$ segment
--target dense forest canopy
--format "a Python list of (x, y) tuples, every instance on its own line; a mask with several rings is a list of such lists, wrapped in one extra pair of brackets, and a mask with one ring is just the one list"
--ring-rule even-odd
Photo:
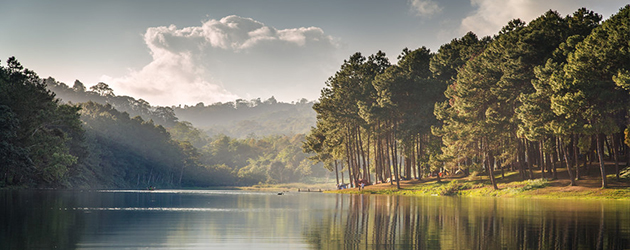
[(422, 177), (443, 172), (486, 172), (496, 190), (493, 171), (515, 170), (524, 178), (534, 178), (533, 169), (541, 170), (542, 177), (557, 178), (556, 169), (565, 166), (573, 186), (583, 176), (587, 160), (598, 160), (602, 186), (607, 187), (605, 160), (614, 160), (616, 179), (620, 179), (620, 157), (630, 157), (628, 148), (623, 142), (629, 141), (628, 132), (630, 49), (630, 4), (601, 24), (601, 15), (583, 8), (565, 17), (554, 11), (548, 11), (528, 24), (518, 19), (512, 20), (492, 37), (479, 38), (472, 32), (441, 46), (436, 53), (422, 47), (415, 50), (404, 49), (393, 66), (381, 51), (365, 58), (361, 53), (353, 54), (329, 80), (314, 108), (317, 113), (317, 124), (306, 137), (303, 150), (317, 154), (311, 158), (339, 170), (346, 169), (352, 182), (381, 182)]
[(539, 171), (542, 178), (558, 178), (557, 168), (565, 168), (572, 185), (579, 185), (579, 179), (591, 174), (587, 163), (598, 162), (598, 175), (605, 188), (609, 179), (605, 161), (614, 162), (614, 179), (630, 178), (627, 170), (622, 170), (621, 162), (630, 162), (629, 108), (630, 96), (630, 4), (602, 23), (601, 15), (582, 8), (565, 17), (551, 10), (528, 23), (515, 18), (493, 36), (480, 38), (470, 32), (443, 45), (435, 53), (424, 47), (413, 50), (405, 48), (393, 64), (382, 51), (368, 56), (358, 52), (351, 55), (327, 81), (319, 99), (313, 103), (304, 99), (290, 104), (277, 102), (274, 98), (190, 106), (155, 107), (141, 99), (116, 95), (106, 83), (99, 83), (87, 89), (78, 79), (71, 87), (52, 78), (41, 79), (12, 57), (0, 69), (0, 186), (73, 187), (183, 187), (295, 182), (336, 173), (337, 183), (344, 182), (343, 172), (347, 172), (351, 183), (399, 183), (400, 179), (422, 178), (448, 172), (486, 174), (495, 188), (494, 171), (517, 171), (522, 179), (535, 179), (534, 170)]
[(2, 174), (1, 182), (5, 185), (19, 185), (29, 183), (39, 183), (49, 186), (67, 185), (67, 176), (72, 172), (80, 157), (87, 152), (82, 144), (84, 133), (79, 120), (78, 107), (59, 103), (53, 93), (49, 91), (34, 72), (24, 68), (14, 57), (9, 58), (5, 67), (0, 67), (0, 125), (2, 129), (0, 133), (0, 170)]

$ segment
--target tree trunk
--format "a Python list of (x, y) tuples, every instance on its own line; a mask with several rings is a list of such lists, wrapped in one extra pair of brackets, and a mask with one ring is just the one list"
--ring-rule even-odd
[(352, 135), (351, 133), (350, 143), (351, 149), (350, 153), (352, 157), (353, 165), (353, 170), (352, 168), (354, 184), (356, 187), (356, 182), (361, 178), (360, 173), (361, 175), (360, 162), (360, 153), (358, 149), (357, 136), (357, 134), (356, 129), (352, 129)]
[[(582, 170), (586, 171), (587, 167), (588, 159), (588, 155), (589, 155), (587, 151), (586, 153), (582, 154), (584, 155), (583, 160), (583, 166)], [(582, 176), (586, 175), (586, 173), (582, 173), (582, 171), (580, 171), (580, 172)]]
[[(412, 179), (412, 177), (411, 158), (408, 156), (404, 156), (404, 161), (405, 175), (405, 179)], [(409, 150), (408, 148), (407, 151)]]
[(589, 155), (589, 164), (587, 165), (585, 171), (587, 176), (590, 172), (590, 167), (593, 166), (593, 163), (596, 157), (598, 157), (597, 152), (597, 137), (598, 136), (594, 135), (592, 136), (591, 137), (591, 147), (590, 147), (588, 155)]
[(555, 159), (554, 164), (553, 175), (554, 179), (558, 179), (557, 172), (557, 165), (560, 165), (561, 168), (562, 164), (562, 160), (561, 149), (561, 145), (559, 145), (559, 139), (556, 137), (554, 137), (555, 141), (555, 151), (556, 151), (554, 155)]
[(400, 189), (400, 171), (399, 173), (400, 167), (398, 161), (397, 142), (395, 138), (396, 138), (396, 134), (395, 134), (397, 127), (398, 126), (394, 125), (394, 133), (392, 136), (393, 155), (395, 172), (394, 174), (396, 175), (396, 181), (397, 189)]
[(383, 184), (385, 182), (384, 177), (384, 157), (382, 143), (382, 137), (378, 134), (378, 139), (375, 141), (376, 145), (377, 156), (376, 167), (376, 173), (378, 174), (377, 181), (379, 181)]
[(603, 134), (599, 134), (595, 137), (597, 137), (597, 153), (599, 160), (600, 169), (602, 181), (602, 188), (607, 188), (607, 184), (605, 167), (604, 163), (603, 146), (603, 140), (605, 139)]
[(575, 134), (573, 136), (573, 144), (572, 142), (573, 148), (575, 167), (575, 171), (576, 173), (575, 178), (576, 180), (580, 180), (581, 174), (580, 176), (579, 165), (579, 150), (577, 144), (578, 146), (578, 136), (579, 135)]
[[(350, 142), (346, 142), (346, 152), (347, 156), (346, 158), (347, 160), (348, 176), (351, 188), (352, 187), (354, 187), (354, 177), (352, 171), (352, 165), (351, 160), (352, 162), (352, 156), (350, 152)], [(349, 139), (349, 136), (348, 137)]]
[(395, 181), (397, 185), (397, 188), (399, 188), (399, 184), (398, 180), (399, 180), (398, 168), (396, 152), (395, 153), (393, 142), (390, 142), (390, 151), (391, 159), (392, 165), (391, 163), (391, 168), (393, 168), (393, 176), (391, 180), (392, 185), (394, 182)]
[(608, 154), (610, 158), (608, 159), (612, 160), (613, 153), (612, 150), (611, 144), (608, 140), (607, 136), (605, 134), (603, 138), (604, 143), (604, 147), (605, 145), (607, 152), (608, 150)]
[(544, 143), (542, 139), (539, 142), (539, 150), (540, 164), (541, 174), (543, 179), (546, 178), (545, 171), (547, 162), (544, 156), (544, 152), (543, 149)]
[(616, 179), (618, 181), (620, 181), (619, 161), (618, 153), (618, 146), (616, 133), (611, 135), (612, 139), (612, 146), (614, 159), (615, 163)]
[(571, 186), (575, 186), (576, 184), (570, 165), (571, 165), (571, 161), (568, 159), (566, 147), (563, 142), (561, 138), (559, 138), (559, 147), (560, 147), (562, 152), (561, 152), (564, 157), (565, 162), (566, 162), (567, 171), (569, 175), (570, 183)]
[(338, 163), (337, 160), (334, 160), (335, 173), (336, 179), (336, 183), (339, 184), (340, 184), (339, 181)]
[(414, 136), (411, 146), (411, 154), (410, 161), (413, 174), (412, 178), (417, 179), (418, 179), (417, 165), (416, 156), (416, 152), (417, 136)]
[(341, 170), (342, 168), (341, 175), (341, 183), (344, 184), (345, 184), (344, 176), (343, 171), (343, 160), (341, 163)]
[[(533, 171), (533, 164), (534, 160), (532, 156), (533, 153), (532, 152), (531, 145), (532, 144), (527, 141), (524, 141), (525, 149), (527, 158), (527, 162), (529, 179), (533, 179), (534, 178)], [(524, 138), (523, 140), (525, 140)]]
[(354, 176), (351, 170), (352, 169), (349, 165), (348, 167), (348, 175), (350, 186), (351, 187), (355, 187), (355, 181)]
[(523, 146), (524, 148), (522, 140), (518, 140), (517, 154), (518, 158), (517, 157), (519, 168), (519, 174), (521, 178), (521, 180), (525, 180), (525, 169), (524, 171), (525, 164), (525, 160)]
[(491, 153), (493, 152), (487, 152), (488, 158), (486, 161), (487, 163), (487, 168), (491, 183), (494, 189), (495, 190), (499, 190), (494, 175), (494, 166), (492, 166), (492, 164), (494, 161), (494, 155)]
[(502, 180), (505, 179), (503, 166), (501, 162), (502, 161), (497, 161), (498, 166), (501, 172), (501, 178)]
[(363, 167), (362, 165), (363, 174), (362, 179), (367, 180), (368, 178), (367, 166), (365, 150), (364, 149), (361, 134), (361, 129), (358, 125), (357, 128), (356, 128), (358, 136), (357, 135), (358, 150), (360, 153), (360, 155), (359, 155), (362, 161)]
[(545, 161), (546, 161), (547, 173), (550, 177), (551, 178), (553, 178), (552, 169), (552, 158), (550, 154), (548, 153), (544, 153)]
[(420, 156), (421, 158), (422, 152), (422, 137), (424, 137), (420, 135), (418, 136), (417, 147), (417, 153), (415, 157), (416, 162), (416, 166), (418, 174), (418, 180), (422, 179), (423, 175), (420, 162), (418, 160)]
[(367, 181), (370, 183), (372, 183), (371, 179), (370, 166), (369, 168), (370, 160), (370, 134), (371, 133), (367, 132), (367, 141), (366, 143), (367, 151), (366, 155), (367, 159), (367, 167), (366, 171), (367, 177)]
[(491, 151), (490, 149), (486, 138), (483, 138), (481, 142), (482, 159), (482, 163), (485, 167), (488, 173), (489, 177), (489, 178), (494, 189), (495, 190), (499, 190), (494, 175), (494, 165), (493, 167), (494, 159), (494, 155)]
[(386, 162), (384, 170), (385, 170), (385, 174), (389, 177), (389, 181), (390, 185), (393, 185), (393, 178), (394, 180), (391, 167), (392, 169), (392, 164), (390, 154), (390, 141), (389, 139), (390, 135), (388, 132), (385, 137), (385, 148), (384, 146), (385, 158)]
[(412, 144), (413, 140), (412, 139), (408, 139), (406, 143), (403, 143), (403, 151), (402, 149), (403, 157), (402, 155), (404, 166), (404, 178), (406, 179), (410, 179), (412, 178), (411, 171), (411, 160), (410, 156), (412, 155), (411, 149), (413, 148)]

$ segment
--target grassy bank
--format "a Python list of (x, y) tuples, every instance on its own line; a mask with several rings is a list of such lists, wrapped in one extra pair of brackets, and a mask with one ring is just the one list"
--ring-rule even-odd
[(503, 178), (499, 173), (496, 177), (499, 190), (493, 189), (487, 176), (472, 176), (467, 177), (455, 176), (444, 178), (439, 182), (434, 178), (427, 178), (420, 180), (411, 180), (401, 181), (401, 189), (397, 189), (395, 185), (387, 183), (367, 186), (361, 191), (356, 188), (330, 191), (336, 193), (367, 194), (401, 195), (416, 196), (454, 196), (477, 197), (510, 197), (533, 198), (564, 199), (607, 199), (630, 200), (630, 182), (623, 179), (617, 183), (613, 174), (608, 176), (609, 188), (601, 189), (601, 179), (598, 177), (586, 176), (577, 181), (577, 186), (571, 186), (568, 178), (563, 178), (565, 173), (559, 172), (556, 180), (540, 178), (541, 174), (536, 172), (537, 179), (527, 180), (521, 180), (517, 172), (504, 174)]

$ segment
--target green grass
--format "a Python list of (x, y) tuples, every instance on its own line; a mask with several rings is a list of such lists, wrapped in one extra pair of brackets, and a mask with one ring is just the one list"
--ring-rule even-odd
[(337, 193), (358, 194), (402, 195), (409, 196), (451, 196), (474, 197), (504, 197), (527, 198), (566, 199), (630, 199), (630, 188), (587, 189), (576, 190), (570, 189), (562, 189), (559, 191), (550, 187), (551, 181), (544, 179), (539, 179), (520, 181), (507, 181), (507, 174), (506, 179), (499, 182), (500, 190), (494, 190), (487, 179), (478, 176), (471, 180), (462, 179), (458, 180), (443, 180), (440, 182), (433, 180), (399, 190), (394, 186), (388, 188), (363, 190), (353, 189), (331, 191)]
[(626, 188), (624, 189), (620, 189), (610, 190), (605, 197), (609, 199), (630, 199), (630, 188)]
[(601, 189), (591, 190), (576, 192), (549, 192), (541, 194), (534, 194), (524, 193), (517, 197), (530, 198), (537, 198), (560, 199), (575, 199), (598, 200), (606, 199), (611, 200), (630, 200), (630, 188), (617, 188), (613, 189), (610, 188), (606, 189)]

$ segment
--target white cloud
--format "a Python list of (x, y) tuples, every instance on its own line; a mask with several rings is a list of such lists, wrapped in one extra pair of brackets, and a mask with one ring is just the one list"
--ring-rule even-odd
[(436, 2), (429, 0), (409, 0), (409, 4), (411, 5), (412, 9), (417, 15), (422, 16), (431, 16), (435, 14), (439, 13), (442, 11), (442, 7), (439, 6)]
[(322, 29), (315, 27), (287, 29), (279, 30), (252, 19), (235, 16), (228, 16), (218, 20), (213, 19), (203, 22), (201, 26), (178, 28), (174, 25), (148, 28), (144, 36), (144, 40), (151, 53), (153, 61), (139, 70), (131, 70), (126, 76), (120, 77), (103, 76), (101, 80), (111, 85), (117, 94), (122, 94), (144, 99), (155, 105), (167, 105), (224, 102), (248, 95), (260, 97), (287, 95), (285, 99), (301, 99), (300, 93), (294, 93), (295, 97), (291, 98), (290, 90), (296, 91), (295, 85), (313, 89), (317, 95), (327, 76), (323, 74), (319, 80), (320, 69), (328, 65), (333, 53), (338, 47), (333, 38), (324, 34)]
[(502, 27), (506, 25), (510, 20), (519, 18), (523, 21), (528, 22), (540, 16), (550, 9), (557, 11), (562, 15), (566, 15), (574, 13), (579, 8), (584, 7), (604, 15), (604, 19), (608, 17), (609, 13), (602, 13), (601, 10), (615, 9), (615, 6), (623, 6), (625, 0), (608, 0), (602, 1), (580, 0), (552, 1), (546, 0), (471, 0), (471, 4), (475, 10), (472, 14), (463, 19), (460, 26), (460, 33), (463, 34), (471, 30), (479, 36), (493, 35), (498, 33)]
[(473, 14), (463, 19), (461, 25), (461, 32), (473, 31), (480, 36), (492, 35), (498, 33), (498, 31), (512, 19), (519, 18), (526, 22), (541, 14), (548, 9), (549, 4), (538, 4), (534, 3), (534, 0), (471, 0), (471, 4), (478, 9)]

